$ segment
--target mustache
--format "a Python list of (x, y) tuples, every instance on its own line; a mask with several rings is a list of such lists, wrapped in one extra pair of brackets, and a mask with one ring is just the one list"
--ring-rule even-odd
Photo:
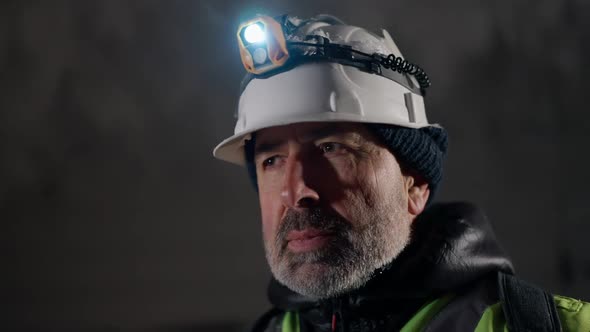
[(347, 235), (353, 226), (344, 218), (335, 212), (330, 211), (323, 208), (313, 208), (302, 211), (288, 210), (278, 230), (276, 238), (276, 243), (278, 247), (284, 249), (286, 246), (286, 236), (292, 231), (300, 231), (306, 229), (311, 228), (326, 232), (333, 233), (337, 236)]

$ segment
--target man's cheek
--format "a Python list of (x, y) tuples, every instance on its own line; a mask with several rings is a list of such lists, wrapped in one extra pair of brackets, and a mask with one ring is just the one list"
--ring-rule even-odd
[(263, 215), (262, 220), (262, 224), (263, 240), (266, 242), (272, 240), (275, 229), (274, 225), (266, 219), (265, 219)]
[(272, 211), (274, 210), (261, 202), (261, 218), (262, 224), (263, 238), (265, 242), (272, 241), (275, 235), (277, 226), (277, 217), (275, 216), (276, 212)]

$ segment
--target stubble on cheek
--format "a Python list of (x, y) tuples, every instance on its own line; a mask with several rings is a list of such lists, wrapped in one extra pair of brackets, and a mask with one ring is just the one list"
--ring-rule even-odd
[(277, 226), (263, 219), (262, 226), (262, 233), (263, 243), (267, 260), (270, 265), (272, 261), (275, 261), (278, 254), (278, 250), (276, 250), (276, 246), (274, 245), (276, 242), (276, 230)]

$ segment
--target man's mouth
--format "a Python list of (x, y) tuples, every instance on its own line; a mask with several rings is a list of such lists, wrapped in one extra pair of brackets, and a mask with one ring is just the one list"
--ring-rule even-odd
[(320, 248), (330, 241), (330, 240), (334, 235), (334, 233), (315, 229), (307, 229), (299, 231), (290, 231), (287, 235), (286, 239), (289, 250), (296, 253), (300, 253), (315, 250)]

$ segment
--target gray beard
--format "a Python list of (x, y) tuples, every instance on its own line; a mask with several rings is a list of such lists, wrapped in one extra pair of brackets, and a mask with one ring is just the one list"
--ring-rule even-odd
[[(398, 211), (389, 211), (394, 213), (387, 218), (379, 217), (385, 214), (377, 211), (365, 216), (369, 221), (356, 228), (336, 213), (331, 213), (323, 209), (316, 208), (308, 211), (300, 212), (288, 211), (278, 231), (275, 242), (265, 243), (266, 256), (275, 279), (292, 290), (306, 296), (319, 299), (332, 297), (360, 287), (370, 280), (375, 271), (394, 260), (410, 241), (410, 221)], [(286, 236), (291, 230), (301, 230), (306, 228), (313, 228), (329, 232), (333, 235), (329, 243), (317, 250), (303, 253), (293, 253), (288, 250)]]

